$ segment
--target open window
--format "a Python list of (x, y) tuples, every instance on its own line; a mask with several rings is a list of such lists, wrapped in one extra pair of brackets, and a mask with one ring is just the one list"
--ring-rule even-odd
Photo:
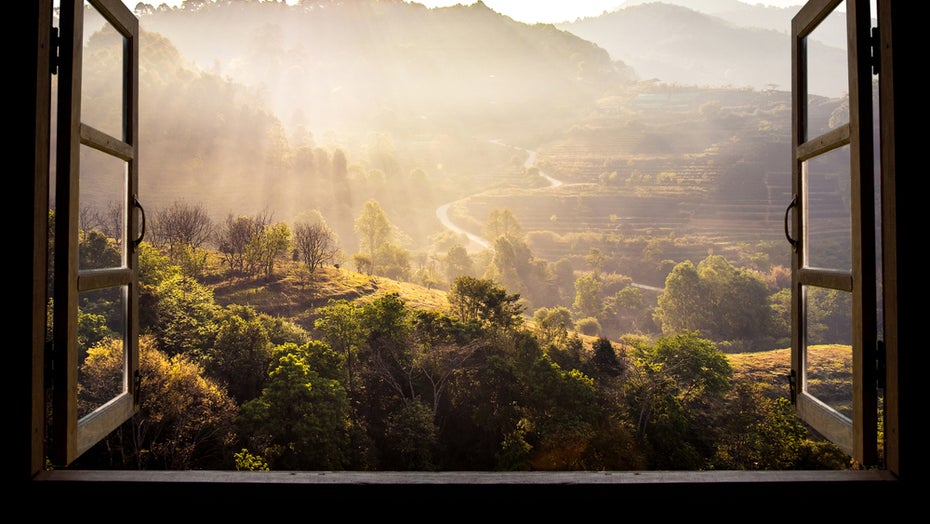
[[(138, 408), (138, 323), (137, 256), (135, 250), (144, 232), (144, 215), (137, 199), (138, 175), (138, 68), (139, 30), (137, 18), (118, 0), (64, 0), (60, 7), (58, 82), (58, 110), (55, 191), (55, 238), (52, 367), (53, 371), (51, 460), (57, 465), (67, 465), (135, 413)], [(109, 344), (115, 345), (122, 361), (115, 363), (111, 376), (87, 378), (80, 373), (80, 363), (88, 357), (89, 341), (78, 333), (80, 322), (94, 322)], [(92, 33), (115, 40), (111, 48), (122, 54), (117, 70), (103, 70), (101, 57), (84, 55), (84, 42)], [(114, 96), (101, 99), (82, 97), (82, 87), (88, 81), (112, 83)], [(105, 203), (111, 211), (106, 217), (87, 217), (84, 211), (90, 203)], [(101, 19), (106, 27), (97, 31)], [(90, 202), (102, 198), (106, 202)]]
[[(919, 133), (905, 133), (917, 124), (919, 99), (902, 87), (918, 84), (920, 46), (899, 46), (892, 62), (892, 41), (900, 42), (918, 20), (918, 4), (877, 0), (881, 32), (882, 268), (881, 306), (876, 304), (872, 203), (871, 163), (863, 160), (863, 144), (871, 143), (871, 121), (861, 122), (863, 103), (866, 22), (858, 1), (847, 0), (845, 15), (838, 1), (812, 1), (795, 18), (793, 44), (795, 61), (794, 188), (800, 197), (786, 215), (786, 233), (796, 242), (793, 346), (799, 412), (826, 435), (848, 447), (863, 464), (874, 458), (877, 400), (876, 341), (883, 337), (887, 354), (883, 396), (884, 470), (852, 472), (638, 472), (584, 472), (545, 476), (513, 472), (482, 475), (452, 473), (421, 476), (394, 474), (282, 472), (256, 476), (226, 472), (96, 472), (45, 468), (45, 394), (48, 378), (55, 378), (53, 462), (67, 463), (135, 410), (135, 267), (134, 242), (144, 233), (144, 216), (134, 209), (137, 178), (136, 87), (137, 25), (121, 3), (113, 0), (71, 1), (62, 7), (62, 44), (58, 53), (49, 35), (52, 0), (10, 4), (31, 31), (23, 53), (14, 53), (13, 60), (21, 60), (10, 87), (27, 110), (14, 116), (11, 153), (36, 176), (27, 194), (34, 199), (33, 228), (12, 228), (9, 257), (14, 275), (31, 274), (32, 286), (10, 297), (11, 371), (31, 374), (26, 388), (11, 380), (14, 458), (7, 474), (36, 498), (16, 496), (15, 504), (34, 506), (41, 499), (43, 514), (68, 516), (105, 490), (106, 494), (201, 502), (209, 498), (320, 501), (402, 501), (425, 495), (458, 503), (477, 494), (496, 501), (531, 502), (549, 494), (563, 501), (601, 502), (614, 508), (618, 501), (704, 500), (719, 496), (756, 497), (791, 496), (793, 501), (868, 500), (888, 518), (917, 492), (899, 482), (907, 477), (915, 487), (924, 468), (916, 423), (901, 444), (903, 376), (920, 374), (922, 345), (914, 335), (915, 308), (898, 307), (917, 298), (919, 244), (905, 227), (920, 221), (897, 195), (917, 195), (918, 176), (895, 179), (894, 165), (917, 165)], [(850, 116), (836, 131), (809, 129), (805, 72), (815, 67), (804, 54), (804, 41), (829, 13), (849, 17), (855, 50), (851, 53)], [(119, 325), (125, 326), (123, 371), (113, 381), (113, 396), (83, 415), (79, 407), (77, 320), (83, 292), (122, 296)], [(848, 300), (848, 351), (853, 370), (846, 407), (823, 402), (815, 378), (803, 376), (808, 336), (803, 320), (812, 312), (803, 292), (844, 293)], [(85, 163), (81, 153), (123, 166), (112, 188), (123, 204), (120, 263), (96, 267), (80, 266), (80, 205)], [(88, 7), (101, 15), (122, 40), (124, 55), (119, 103), (107, 107), (121, 110), (116, 128), (85, 115), (81, 92), (83, 10)], [(60, 123), (57, 180), (56, 304), (55, 377), (44, 375), (46, 275), (49, 127), (49, 62), (58, 54), (63, 58), (57, 72), (66, 121)], [(848, 181), (848, 268), (824, 263), (828, 194), (811, 191), (830, 155), (841, 155)], [(907, 386), (912, 421), (925, 393), (912, 375)], [(861, 517), (863, 504), (828, 505), (832, 516), (844, 508)], [(5, 207), (13, 225), (23, 214), (18, 206)], [(877, 313), (883, 313), (882, 337), (878, 337)], [(902, 367), (899, 346), (908, 348)]]
[[(863, 465), (876, 464), (878, 427), (877, 358), (879, 315), (877, 304), (876, 222), (875, 211), (878, 186), (874, 182), (873, 158), (871, 16), (869, 2), (858, 0), (811, 0), (799, 11), (792, 21), (793, 120), (792, 125), (792, 183), (794, 198), (786, 214), (786, 234), (792, 245), (792, 397), (800, 417)], [(808, 40), (816, 37), (819, 25), (830, 17), (845, 17), (847, 31), (848, 87), (848, 111), (825, 114), (819, 112), (817, 90), (819, 59)], [(825, 373), (843, 376), (842, 387), (838, 387)], [(788, 230), (789, 215), (793, 208), (793, 232)], [(813, 372), (815, 362), (817, 369), (829, 371)]]

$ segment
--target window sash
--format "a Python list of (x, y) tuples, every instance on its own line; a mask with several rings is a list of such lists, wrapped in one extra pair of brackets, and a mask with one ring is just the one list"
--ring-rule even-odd
[[(792, 272), (792, 395), (800, 417), (862, 464), (871, 465), (877, 462), (877, 426), (876, 347), (877, 343), (874, 190), (873, 177), (870, 36), (871, 19), (869, 1), (845, 0), (848, 50), (849, 90), (849, 122), (821, 135), (808, 137), (808, 63), (806, 39), (824, 19), (844, 3), (840, 0), (811, 0), (801, 8), (792, 21), (792, 144), (793, 148), (792, 181), (793, 193), (800, 196), (794, 200)], [(847, 417), (807, 392), (807, 327), (805, 289), (814, 287), (852, 292), (852, 417)], [(849, 149), (851, 238), (850, 243), (851, 266), (848, 270), (806, 267), (808, 247), (805, 237), (808, 200), (805, 162), (846, 145)]]
[[(119, 0), (90, 0), (86, 1), (123, 37), (121, 101), (119, 126), (123, 137), (114, 137), (82, 122), (81, 91), (84, 33), (85, 0), (64, 0), (60, 10), (60, 41), (58, 73), (58, 125), (57, 132), (55, 270), (54, 308), (52, 418), (50, 458), (55, 465), (68, 465), (138, 411), (138, 299), (136, 246), (141, 239), (133, 236), (140, 226), (137, 212), (138, 168), (138, 78), (139, 32), (138, 20)], [(79, 292), (115, 288), (122, 297), (120, 314), (124, 325), (122, 332), (123, 361), (121, 392), (83, 416), (79, 416), (78, 403), (79, 350), (78, 343)], [(82, 269), (78, 266), (81, 165), (80, 149), (86, 146), (125, 163), (123, 204), (124, 216), (119, 241), (123, 251), (120, 267), (104, 269)]]

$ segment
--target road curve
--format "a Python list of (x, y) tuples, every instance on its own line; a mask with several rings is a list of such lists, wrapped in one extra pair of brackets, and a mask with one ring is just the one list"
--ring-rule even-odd
[[(490, 248), (490, 244), (483, 238), (475, 234), (469, 232), (454, 224), (449, 216), (449, 210), (452, 205), (465, 200), (464, 198), (457, 201), (446, 203), (436, 208), (436, 215), (442, 225), (453, 232), (465, 235), (469, 239), (469, 244), (465, 247), (468, 252), (479, 251)], [(537, 155), (536, 151), (529, 150), (509, 145), (497, 140), (492, 140), (493, 143), (506, 147), (510, 147), (516, 149), (526, 152), (528, 156), (524, 164), (525, 169), (535, 166)], [(558, 187), (564, 183), (541, 172), (539, 174), (549, 181), (549, 188)]]

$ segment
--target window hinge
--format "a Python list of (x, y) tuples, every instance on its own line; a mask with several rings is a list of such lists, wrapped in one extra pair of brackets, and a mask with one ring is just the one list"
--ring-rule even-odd
[(881, 45), (879, 35), (879, 28), (876, 27), (871, 28), (870, 43), (870, 50), (871, 54), (870, 61), (871, 69), (873, 75), (879, 75), (881, 67), (880, 68), (881, 63), (880, 56)]
[(876, 343), (876, 386), (879, 391), (883, 391), (886, 386), (886, 354), (884, 340), (878, 340)]
[(59, 29), (56, 27), (51, 27), (50, 32), (50, 57), (49, 62), (50, 74), (54, 75), (58, 74), (60, 45), (60, 40)]
[(796, 371), (792, 369), (789, 374), (786, 375), (789, 383), (789, 391), (790, 401), (792, 404), (796, 404), (797, 390), (797, 384)]

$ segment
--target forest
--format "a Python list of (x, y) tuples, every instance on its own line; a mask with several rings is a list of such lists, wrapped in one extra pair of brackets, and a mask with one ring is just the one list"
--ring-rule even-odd
[[(78, 460), (78, 467), (152, 469), (499, 471), (571, 470), (845, 469), (853, 466), (845, 454), (800, 423), (788, 398), (791, 254), (782, 232), (782, 213), (789, 200), (789, 93), (772, 89), (696, 86), (644, 80), (597, 45), (549, 25), (523, 25), (478, 4), (431, 10), (405, 2), (334, 3), (326, 8), (229, 1), (200, 2), (176, 9), (138, 5), (144, 35), (140, 66), (141, 196), (148, 213), (146, 239), (139, 247), (141, 412)], [(112, 396), (121, 372), (119, 297), (89, 292), (79, 302), (79, 409), (86, 414)], [(121, 206), (107, 189), (109, 171), (88, 151), (81, 209), (80, 267), (111, 267), (122, 257)], [(848, 400), (848, 310), (841, 293), (811, 297), (810, 341), (822, 349), (822, 399)], [(221, 25), (239, 28), (221, 50), (207, 70), (189, 61), (175, 42), (193, 56), (191, 28), (216, 37)], [(105, 28), (87, 38), (85, 63), (94, 76), (112, 79), (116, 42)], [(826, 129), (845, 116), (844, 98), (813, 97), (810, 120)], [(89, 86), (83, 111), (109, 123), (115, 94), (103, 83)], [(825, 165), (820, 191), (837, 192), (837, 165)], [(371, 18), (381, 23), (378, 35), (359, 36)], [(277, 79), (277, 84), (251, 85), (246, 78)]]
[[(745, 355), (724, 353), (729, 342), (773, 327), (777, 317), (763, 280), (713, 254), (696, 265), (683, 261), (672, 270), (654, 308), (643, 308), (638, 291), (627, 279), (599, 272), (597, 252), (589, 256), (592, 268), (576, 278), (574, 304), (528, 311), (524, 300), (492, 278), (461, 273), (444, 292), (332, 264), (331, 232), (323, 225), (261, 224), (257, 218), (241, 217), (217, 228), (218, 251), (194, 246), (196, 233), (211, 229), (202, 209), (177, 205), (157, 218), (153, 243), (140, 244), (142, 411), (80, 459), (81, 467), (165, 469), (316, 470), (473, 470), (812, 469), (849, 467), (845, 453), (810, 432), (795, 416), (787, 397), (786, 367), (751, 374)], [(92, 293), (81, 301), (79, 408), (85, 414), (112, 396), (122, 371), (122, 342), (112, 324), (119, 299)], [(82, 265), (101, 268), (119, 259), (119, 249), (98, 230), (82, 233)], [(598, 321), (587, 313), (612, 317), (627, 333), (615, 338), (586, 334)], [(377, 230), (378, 219), (362, 213), (357, 222), (360, 233)], [(662, 330), (651, 337), (633, 326), (650, 318)], [(823, 348), (841, 362), (844, 345), (825, 344)], [(844, 388), (841, 375), (824, 384), (825, 391)], [(618, 289), (611, 300), (600, 300), (599, 289)], [(238, 248), (227, 242), (243, 230)], [(830, 331), (830, 315), (824, 315), (823, 332)]]

